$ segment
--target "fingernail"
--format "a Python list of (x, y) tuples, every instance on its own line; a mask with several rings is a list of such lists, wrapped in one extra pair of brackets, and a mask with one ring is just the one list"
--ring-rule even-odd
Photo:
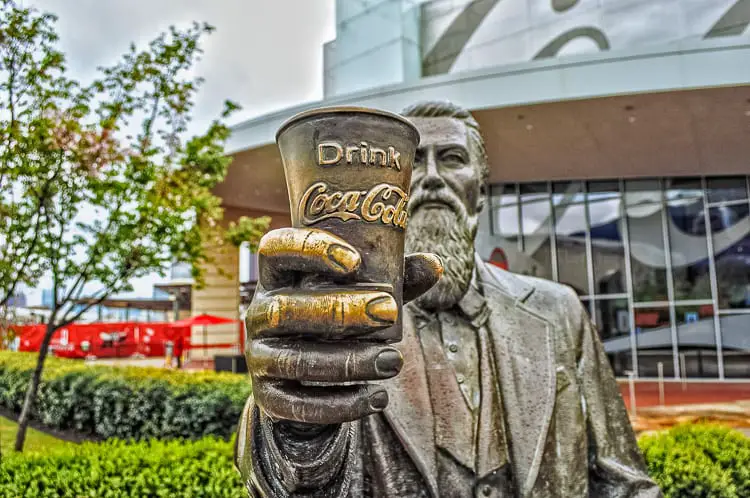
[(389, 294), (384, 296), (375, 298), (368, 302), (366, 308), (366, 313), (373, 321), (388, 323), (395, 323), (398, 316), (398, 309), (395, 301)]
[(436, 272), (438, 275), (438, 277), (442, 277), (442, 276), (444, 272), (444, 265), (441, 257), (437, 255), (433, 255), (435, 256), (436, 264)]
[(373, 394), (369, 397), (370, 409), (379, 411), (382, 410), (388, 405), (389, 398), (387, 392), (383, 390), (384, 391), (379, 391)]
[(399, 351), (393, 349), (389, 349), (382, 352), (376, 357), (375, 366), (378, 374), (383, 377), (391, 377), (395, 375), (399, 372), (402, 365), (402, 357)]
[(333, 244), (329, 246), (328, 252), (328, 256), (330, 260), (345, 271), (350, 272), (357, 268), (359, 264), (359, 258), (356, 252), (344, 246), (337, 244)]

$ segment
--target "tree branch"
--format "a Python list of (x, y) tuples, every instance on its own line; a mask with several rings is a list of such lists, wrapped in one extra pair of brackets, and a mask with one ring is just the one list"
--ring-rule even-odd
[[(73, 285), (63, 300), (64, 302), (79, 297), (89, 277), (89, 271), (92, 265), (95, 264), (100, 244), (96, 243), (91, 246), (91, 252), (90, 256)], [(124, 199), (121, 199), (111, 216), (109, 218), (107, 225), (104, 230), (97, 233), (98, 238), (101, 238), (102, 233), (108, 233), (112, 226), (114, 217), (120, 212)]]
[[(49, 179), (47, 179), (41, 190), (41, 194), (37, 198), (37, 204), (39, 208), (31, 239), (26, 249), (22, 264), (13, 267), (17, 269), (15, 277), (11, 281), (10, 285), (4, 290), (4, 294), (0, 302), (0, 306), (4, 306), (12, 296), (17, 286), (24, 274), (30, 259), (34, 255), (41, 231), (42, 212), (46, 212), (46, 204), (51, 193), (51, 185), (55, 180), (61, 168), (58, 168)], [(15, 248), (13, 248), (9, 256), (14, 260), (16, 259)], [(12, 224), (11, 226), (7, 233), (12, 233)]]
[(17, 268), (16, 274), (9, 285), (4, 291), (2, 299), (0, 301), (0, 307), (5, 306), (12, 296), (25, 271), (30, 259), (34, 253), (39, 238), (42, 216), (40, 212), (37, 216), (37, 220), (34, 229), (32, 241), (31, 241), (23, 258), (23, 262)]
[(122, 287), (124, 282), (128, 280), (130, 271), (126, 268), (124, 268), (111, 283), (106, 285), (102, 290), (96, 293), (102, 292), (102, 294), (86, 305), (72, 316), (67, 315), (73, 310), (72, 301), (71, 304), (71, 308), (65, 313), (64, 313), (60, 323), (55, 325), (56, 330), (57, 329), (64, 327), (76, 321), (88, 311), (102, 302)]

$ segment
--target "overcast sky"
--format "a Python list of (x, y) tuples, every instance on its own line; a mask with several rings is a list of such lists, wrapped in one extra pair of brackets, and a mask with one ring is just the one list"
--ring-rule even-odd
[(97, 66), (112, 63), (127, 49), (130, 42), (145, 44), (171, 25), (185, 25), (193, 21), (205, 21), (216, 27), (216, 32), (206, 39), (205, 55), (197, 71), (206, 78), (196, 118), (209, 120), (221, 110), (221, 103), (228, 98), (238, 101), (244, 108), (241, 118), (246, 118), (322, 97), (322, 44), (335, 37), (335, 23), (334, 0), (36, 0), (24, 0), (25, 4), (56, 13), (59, 17), (58, 25), (62, 47), (68, 55), (71, 73), (84, 79), (91, 76)]
[[(71, 75), (85, 81), (94, 76), (96, 66), (113, 64), (127, 49), (130, 43), (145, 44), (171, 25), (183, 26), (193, 21), (209, 22), (217, 31), (206, 39), (205, 53), (197, 71), (206, 80), (196, 108), (194, 125), (208, 124), (221, 111), (223, 100), (236, 100), (244, 110), (233, 118), (233, 123), (296, 104), (322, 98), (323, 76), (322, 44), (335, 38), (335, 0), (18, 0), (22, 4), (57, 14), (61, 48), (67, 55)], [(151, 296), (154, 279), (140, 279), (132, 295)], [(32, 304), (38, 304), (41, 299), (41, 288), (27, 294)]]

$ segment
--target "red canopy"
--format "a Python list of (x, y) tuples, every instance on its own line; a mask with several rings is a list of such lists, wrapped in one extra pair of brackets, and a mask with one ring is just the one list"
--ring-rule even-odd
[[(72, 324), (56, 331), (51, 341), (50, 348), (56, 356), (74, 358), (83, 358), (90, 356), (102, 358), (129, 357), (136, 354), (152, 357), (164, 356), (166, 343), (170, 341), (176, 343), (178, 338), (189, 338), (191, 329), (187, 326), (181, 329), (165, 323), (123, 322), (108, 322), (104, 323)], [(45, 325), (13, 326), (19, 339), (18, 347), (20, 351), (39, 351), (45, 331)]]
[(232, 323), (237, 323), (239, 320), (230, 319), (213, 315), (205, 314), (201, 314), (193, 317), (177, 321), (171, 323), (171, 327), (184, 327), (201, 326), (216, 325)]

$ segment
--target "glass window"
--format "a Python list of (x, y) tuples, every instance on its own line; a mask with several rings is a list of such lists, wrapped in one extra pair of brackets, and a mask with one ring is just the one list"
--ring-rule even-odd
[(495, 206), (512, 204), (516, 204), (518, 201), (517, 189), (515, 184), (505, 184), (501, 185), (495, 185), (491, 187), (491, 205)]
[(634, 302), (645, 302), (664, 301), (668, 300), (666, 261), (663, 233), (664, 206), (661, 202), (661, 191), (655, 189), (659, 186), (650, 180), (626, 182), (625, 208), (628, 221)]
[(747, 181), (745, 177), (727, 177), (723, 178), (711, 178), (707, 179), (707, 196), (709, 204), (723, 203), (735, 201), (739, 201), (748, 199), (747, 188)]
[(640, 377), (658, 377), (658, 363), (663, 363), (664, 377), (674, 377), (674, 368), (670, 317), (668, 306), (663, 307), (635, 308), (634, 314), (636, 341), (638, 353), (638, 368)]
[(491, 206), (493, 211), (492, 220), (492, 234), (514, 241), (518, 239), (520, 233), (518, 205), (518, 197), (515, 184), (492, 187)]
[(750, 207), (745, 203), (729, 206), (717, 206), (709, 208), (709, 214), (711, 229), (711, 239), (713, 248), (717, 278), (719, 308), (725, 310), (750, 309)]
[(586, 196), (584, 186), (584, 182), (578, 181), (574, 181), (572, 182), (558, 182), (553, 184), (552, 194), (553, 198), (553, 202), (555, 205), (562, 204), (584, 203)]
[[(493, 188), (491, 198), (493, 234), (507, 239), (511, 251), (512, 271), (551, 279), (555, 262), (557, 280), (575, 289), (597, 327), (616, 375), (623, 376), (633, 368), (630, 333), (634, 334), (637, 351), (638, 374), (642, 377), (657, 377), (660, 362), (666, 377), (678, 377), (682, 362), (688, 378), (718, 378), (719, 360), (716, 350), (716, 333), (721, 332), (724, 374), (728, 378), (750, 378), (750, 201), (747, 177), (716, 177), (712, 178), (678, 178), (514, 184)], [(630, 279), (626, 273), (625, 260), (630, 260)], [(628, 305), (635, 304), (631, 323)], [(717, 332), (715, 314), (721, 326)]]
[(558, 274), (558, 281), (569, 285), (575, 289), (579, 295), (586, 295), (591, 294), (588, 282), (588, 277), (586, 243), (586, 207), (584, 203), (561, 205), (555, 206), (555, 228)]
[(616, 376), (625, 376), (627, 371), (632, 370), (632, 355), (630, 339), (630, 320), (627, 299), (601, 299), (595, 301), (595, 323)]
[[(540, 196), (538, 195), (545, 196), (549, 193), (548, 184), (545, 182), (538, 182), (536, 183), (526, 183), (520, 184), (520, 192), (523, 197), (527, 200), (531, 200)], [(535, 194), (539, 194), (536, 196), (535, 198)]]
[(618, 182), (589, 182), (587, 198), (588, 215), (590, 224), (592, 268), (593, 268), (594, 292), (599, 295), (626, 293), (626, 281), (624, 252), (625, 248), (621, 231), (621, 195)]
[(722, 336), (722, 341), (724, 372), (725, 378), (750, 378), (750, 314), (746, 313), (741, 313), (721, 316), (720, 324)]
[(619, 198), (621, 195), (620, 190), (619, 181), (615, 180), (610, 180), (606, 181), (593, 181), (587, 182), (587, 186), (588, 192), (598, 199), (607, 198)]
[(524, 195), (522, 196), (521, 213), (523, 237), (523, 246), (525, 258), (530, 267), (528, 273), (541, 278), (552, 279), (551, 248), (550, 240), (552, 219), (552, 211), (548, 194), (547, 197), (540, 201), (527, 202)]
[(668, 231), (674, 288), (674, 299), (681, 300), (711, 299), (711, 291), (707, 241), (705, 226), (705, 211), (700, 179), (673, 180), (667, 191)]
[(574, 288), (579, 295), (587, 295), (591, 293), (588, 283), (588, 266), (586, 246), (586, 237), (588, 229), (586, 221), (586, 208), (582, 182), (571, 182), (563, 184), (554, 184), (553, 193), (554, 211), (554, 216), (558, 273), (558, 281)]
[(677, 306), (675, 310), (680, 361), (684, 363), (686, 378), (705, 377), (715, 378), (719, 376), (716, 348), (714, 321), (714, 310), (711, 304), (704, 305)]
[(630, 331), (628, 304), (627, 299), (597, 299), (595, 304), (596, 314), (596, 318), (595, 322), (599, 330), (602, 339), (605, 343), (609, 340), (621, 337), (629, 337)]
[(630, 180), (625, 182), (625, 199), (628, 206), (641, 204), (660, 203), (662, 199), (662, 195), (661, 182), (657, 179), (645, 179), (643, 180)]

